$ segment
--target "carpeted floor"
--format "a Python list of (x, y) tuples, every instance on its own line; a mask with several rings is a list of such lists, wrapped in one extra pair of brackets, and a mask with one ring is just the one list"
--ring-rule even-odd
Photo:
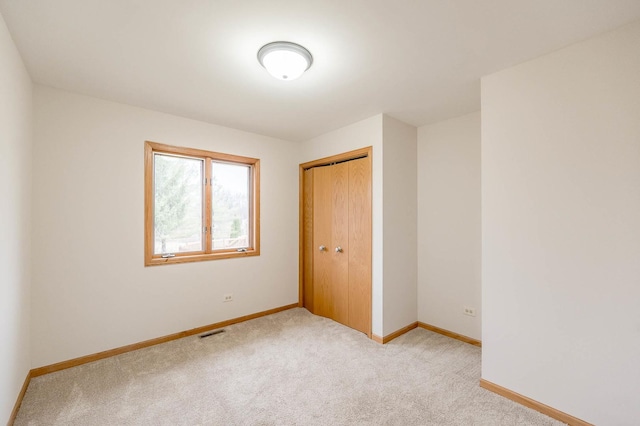
[(421, 329), (415, 329), (383, 346), (368, 339), (362, 334), (327, 319), (312, 315), (302, 308), (287, 311), (228, 327), (224, 333), (201, 339), (197, 335), (35, 378), (31, 381), (14, 425), (370, 425), (561, 425), (554, 420), (480, 388), (480, 349), (476, 347)]

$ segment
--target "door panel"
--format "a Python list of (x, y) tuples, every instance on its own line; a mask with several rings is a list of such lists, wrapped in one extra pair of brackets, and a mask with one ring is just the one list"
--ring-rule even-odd
[(330, 250), (332, 261), (331, 283), (333, 296), (333, 314), (332, 319), (348, 326), (349, 318), (349, 222), (349, 170), (348, 161), (328, 167), (332, 173), (333, 198), (332, 213), (332, 244)]
[(371, 188), (370, 157), (349, 161), (349, 179), (349, 271), (348, 275), (349, 301), (349, 326), (370, 336), (371, 332)]
[(311, 312), (315, 312), (313, 303), (314, 299), (313, 296), (314, 292), (313, 285), (313, 274), (314, 242), (313, 237), (314, 233), (313, 224), (313, 169), (308, 169), (303, 171), (303, 200), (302, 204), (303, 212), (303, 227), (302, 225), (303, 239), (303, 274), (302, 278), (303, 282), (303, 306)]
[[(313, 281), (314, 293), (313, 302), (315, 314), (327, 317), (333, 318), (333, 296), (331, 269), (332, 258), (331, 254), (332, 234), (331, 230), (333, 217), (332, 210), (333, 187), (332, 182), (332, 175), (330, 167), (318, 167), (313, 169), (313, 192), (314, 196), (313, 207), (313, 254)], [(320, 245), (326, 247), (324, 251), (319, 250)]]

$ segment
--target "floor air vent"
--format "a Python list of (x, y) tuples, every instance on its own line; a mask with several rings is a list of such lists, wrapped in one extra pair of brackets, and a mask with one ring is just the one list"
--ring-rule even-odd
[(203, 334), (199, 336), (201, 339), (204, 338), (219, 334), (223, 333), (226, 331), (223, 329), (219, 329), (221, 330), (217, 330), (207, 333)]

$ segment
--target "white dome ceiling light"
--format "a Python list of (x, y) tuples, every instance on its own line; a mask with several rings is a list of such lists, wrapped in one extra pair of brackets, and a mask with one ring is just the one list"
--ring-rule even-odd
[(260, 63), (271, 75), (280, 80), (294, 80), (300, 77), (313, 64), (313, 58), (310, 52), (304, 47), (294, 43), (283, 41), (279, 41), (265, 44), (258, 52), (257, 56)]

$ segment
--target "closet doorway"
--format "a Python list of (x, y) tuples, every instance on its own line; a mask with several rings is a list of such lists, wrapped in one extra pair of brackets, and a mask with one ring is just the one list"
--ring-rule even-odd
[(327, 317), (371, 336), (371, 259), (372, 247), (371, 228), (372, 148), (370, 147), (300, 164), (300, 304), (314, 314)]

